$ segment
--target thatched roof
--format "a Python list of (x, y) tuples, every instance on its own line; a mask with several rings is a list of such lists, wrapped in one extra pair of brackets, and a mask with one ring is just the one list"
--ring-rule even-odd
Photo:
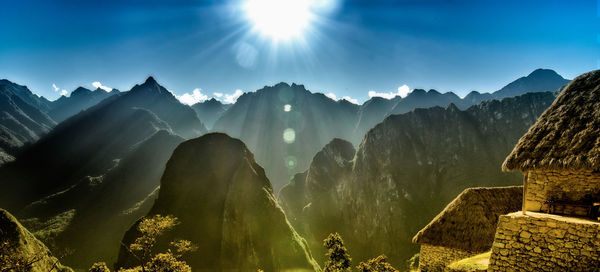
[(414, 243), (440, 246), (474, 252), (482, 252), (490, 249), (493, 242), (496, 230), (498, 218), (501, 215), (521, 210), (523, 186), (511, 186), (509, 187), (491, 187), (469, 188), (465, 190), (457, 197), (439, 214), (425, 227), (414, 236), (413, 241)]
[(600, 171), (600, 69), (579, 76), (570, 82), (547, 110), (539, 117), (537, 121), (519, 141), (514, 149), (506, 159), (503, 165), (503, 170), (517, 170), (526, 171), (534, 169), (560, 169)]

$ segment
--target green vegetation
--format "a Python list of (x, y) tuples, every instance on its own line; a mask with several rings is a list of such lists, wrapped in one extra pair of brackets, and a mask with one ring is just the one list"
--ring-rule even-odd
[(338, 233), (334, 233), (329, 235), (324, 241), (324, 247), (328, 250), (326, 254), (327, 258), (324, 265), (323, 272), (340, 272), (351, 271), (351, 259), (349, 255), (341, 237)]
[(94, 263), (90, 269), (89, 268), (88, 272), (110, 272), (110, 270), (107, 266), (106, 263), (102, 262), (97, 262), (99, 263)]
[(483, 271), (487, 271), (490, 255), (491, 257), (491, 251), (484, 253), (471, 257), (464, 259), (451, 263), (448, 267), (454, 271), (463, 271), (468, 272)]
[[(0, 271), (23, 272), (30, 271), (32, 268), (34, 263), (40, 261), (42, 257), (40, 253), (33, 256), (25, 257), (15, 254), (10, 254), (15, 251), (18, 246), (7, 241), (3, 241), (5, 242), (0, 243)], [(2, 232), (0, 229), (0, 235)]]
[[(71, 209), (64, 212), (60, 213), (55, 216), (42, 220), (35, 217), (22, 220), (21, 221), (22, 224), (27, 227), (28, 230), (31, 231), (34, 236), (42, 241), (51, 248), (55, 247), (54, 246), (56, 236), (64, 231), (71, 223), (76, 213), (75, 209)], [(47, 199), (43, 199), (32, 204), (41, 203)]]
[[(190, 241), (184, 240), (178, 240), (170, 243), (171, 247), (165, 252), (153, 255), (153, 250), (158, 238), (166, 232), (174, 227), (178, 224), (177, 218), (169, 215), (165, 216), (160, 215), (156, 215), (150, 218), (146, 218), (141, 221), (138, 226), (138, 231), (142, 234), (131, 245), (127, 246), (123, 245), (134, 258), (139, 261), (139, 266), (127, 269), (122, 269), (118, 271), (123, 272), (191, 272), (191, 267), (184, 261), (179, 259), (186, 253), (197, 249)], [(95, 263), (89, 270), (89, 272), (111, 272), (104, 263)]]
[[(351, 264), (351, 259), (341, 236), (337, 233), (331, 233), (324, 241), (323, 246), (327, 249), (325, 265), (324, 264), (323, 272), (348, 272), (352, 271)], [(384, 254), (377, 257), (372, 259), (371, 259), (366, 262), (361, 262), (357, 267), (357, 271), (362, 272), (399, 272), (391, 264), (387, 262), (387, 258)]]
[(398, 272), (398, 270), (394, 268), (391, 264), (387, 262), (387, 258), (385, 255), (381, 255), (377, 257), (369, 260), (365, 263), (366, 262), (361, 262), (359, 266), (357, 266), (359, 272)]
[(409, 271), (418, 271), (419, 262), (420, 258), (420, 254), (418, 253), (417, 253), (411, 257), (407, 262), (407, 267)]

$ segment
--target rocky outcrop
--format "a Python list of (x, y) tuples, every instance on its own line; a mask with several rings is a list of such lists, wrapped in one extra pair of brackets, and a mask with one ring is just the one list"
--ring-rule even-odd
[[(259, 268), (269, 271), (281, 271), (287, 269), (300, 269), (317, 270), (318, 266), (312, 258), (306, 243), (290, 225), (274, 197), (271, 185), (262, 167), (255, 162), (253, 155), (241, 141), (220, 133), (212, 133), (180, 144), (173, 153), (163, 174), (158, 198), (148, 215), (160, 214), (176, 216), (181, 223), (170, 232), (158, 241), (157, 251), (163, 250), (174, 237), (191, 240), (199, 248), (185, 257), (186, 262), (196, 271), (253, 271)], [(117, 267), (125, 267), (136, 264), (125, 249), (120, 250)], [(137, 236), (136, 224), (125, 235), (123, 242), (129, 245)]]
[(0, 267), (2, 271), (12, 271), (10, 264), (18, 261), (31, 264), (30, 272), (45, 272), (49, 271), (68, 272), (74, 271), (61, 264), (58, 259), (51, 254), (49, 249), (41, 242), (37, 239), (26, 229), (6, 210), (0, 209), (0, 263)]
[[(418, 109), (405, 114), (391, 116), (368, 132), (359, 147), (354, 157), (348, 156), (347, 160), (352, 160), (351, 169), (336, 178), (336, 187), (321, 186), (319, 194), (306, 193), (307, 185), (295, 179), (307, 179), (308, 173), (297, 175), (293, 182), (280, 194), (280, 200), (294, 218), (293, 222), (303, 234), (312, 232), (326, 225), (329, 232), (338, 231), (344, 238), (350, 252), (355, 260), (362, 260), (385, 253), (395, 266), (402, 266), (409, 257), (418, 251), (417, 246), (411, 243), (411, 238), (435, 216), (451, 200), (465, 188), (480, 186), (516, 185), (522, 182), (521, 177), (513, 173), (502, 173), (500, 164), (522, 134), (534, 123), (536, 119), (552, 102), (555, 96), (551, 93), (532, 93), (515, 98), (487, 101), (463, 111), (452, 105), (445, 108), (437, 107), (426, 109)], [(310, 210), (314, 204), (320, 201), (319, 195), (333, 196), (334, 200), (318, 208), (320, 214), (329, 214), (331, 219), (315, 216), (297, 216), (299, 207)], [(328, 178), (317, 178), (314, 183), (329, 184)], [(309, 244), (316, 245), (325, 237), (316, 237)], [(318, 167), (318, 162), (313, 162), (312, 168)], [(311, 248), (315, 253), (319, 249)]]
[(352, 159), (354, 158), (355, 150), (351, 143), (341, 139), (334, 139), (315, 155), (309, 169), (303, 173), (296, 175), (289, 184), (283, 187), (279, 193), (279, 200), (287, 216), (297, 230), (309, 241), (311, 249), (318, 260), (322, 259), (325, 253), (322, 242), (330, 233), (339, 232), (346, 226), (341, 224), (344, 220), (341, 213), (333, 207), (341, 207), (342, 194), (344, 187), (349, 179), (352, 172)]

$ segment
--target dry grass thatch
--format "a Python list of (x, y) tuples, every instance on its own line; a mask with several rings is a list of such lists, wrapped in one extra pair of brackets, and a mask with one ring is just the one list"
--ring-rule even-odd
[(459, 249), (472, 252), (483, 252), (491, 249), (495, 234), (499, 216), (521, 210), (523, 186), (511, 186), (509, 187), (491, 187), (469, 188), (465, 190), (457, 197), (439, 214), (425, 227), (414, 236), (413, 241), (414, 243), (431, 245)]
[(539, 117), (537, 121), (519, 141), (514, 149), (506, 159), (503, 165), (503, 170), (518, 170), (525, 171), (535, 169), (576, 169), (600, 171), (600, 69), (579, 76), (570, 82), (548, 109)]

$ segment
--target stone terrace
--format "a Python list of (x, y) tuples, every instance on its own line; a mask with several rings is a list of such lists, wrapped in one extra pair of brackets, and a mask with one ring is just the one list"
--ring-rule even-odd
[(600, 222), (584, 219), (542, 213), (528, 212), (526, 216), (519, 212), (500, 216), (494, 242), (488, 271), (600, 271)]

